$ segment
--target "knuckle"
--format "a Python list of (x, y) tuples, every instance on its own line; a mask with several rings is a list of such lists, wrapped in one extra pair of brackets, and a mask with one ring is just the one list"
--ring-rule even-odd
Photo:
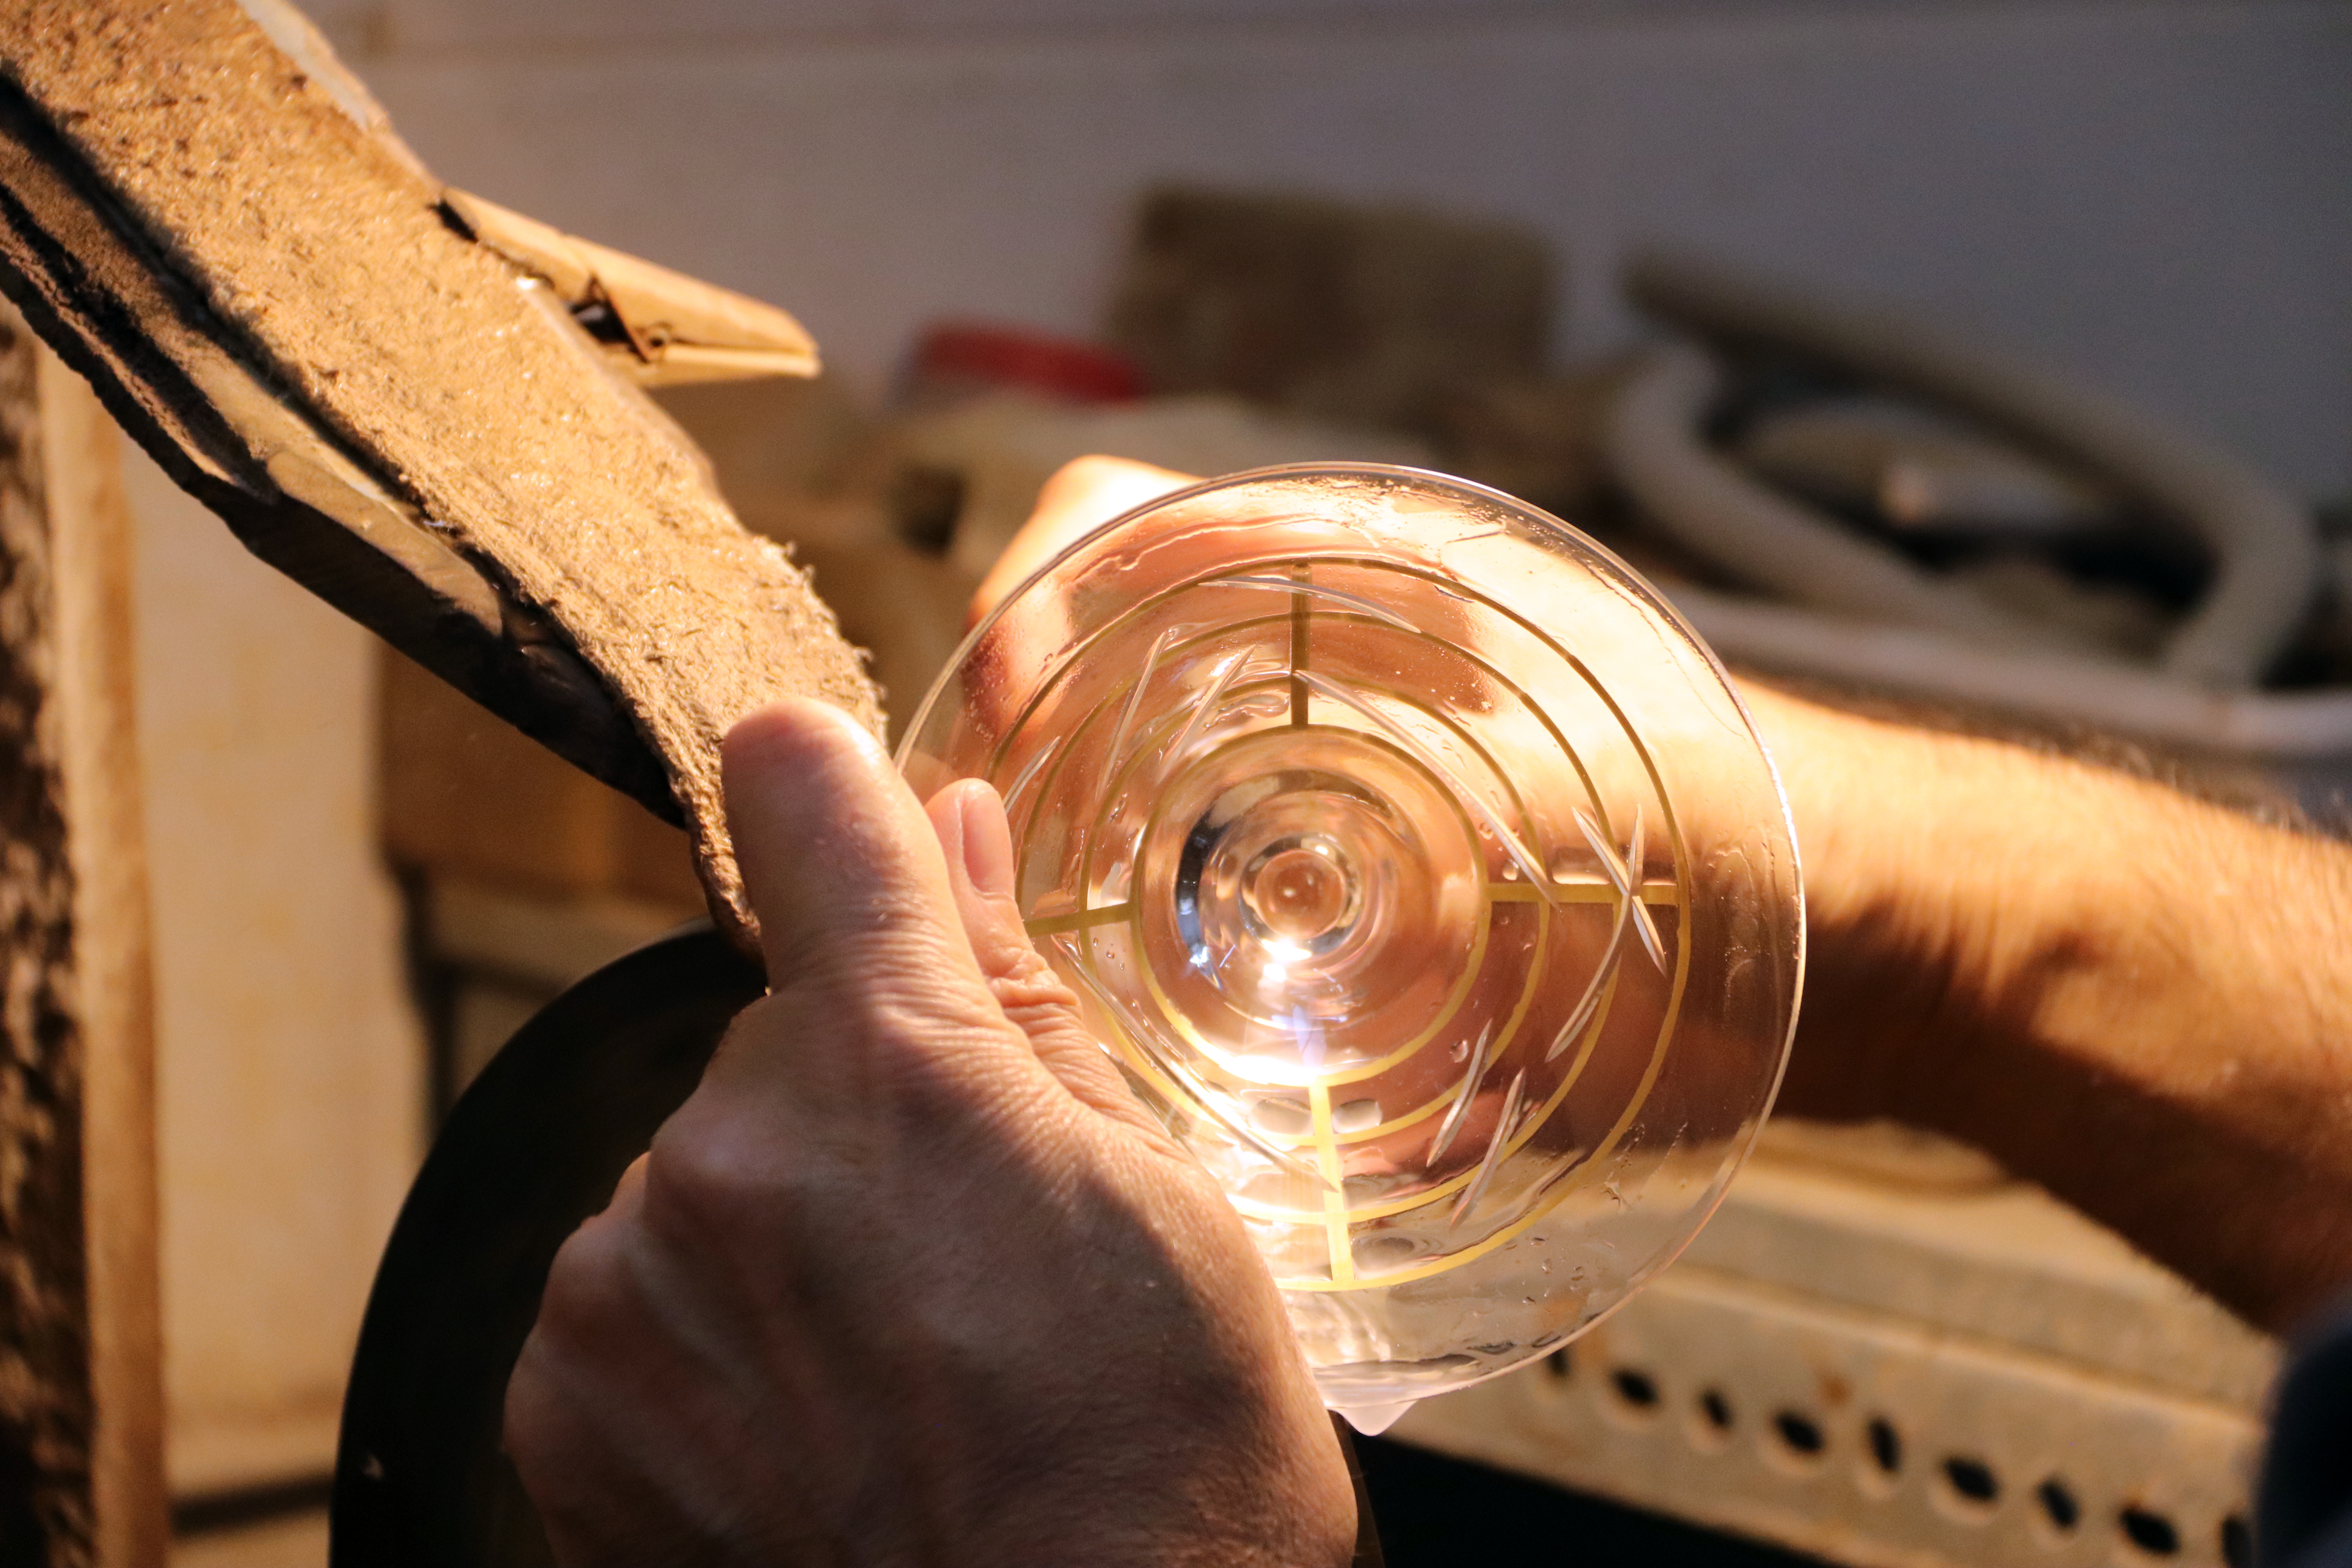
[(622, 1223), (598, 1215), (584, 1223), (558, 1250), (542, 1293), (535, 1334), (561, 1345), (594, 1343), (625, 1321), (629, 1304), (629, 1279), (623, 1255)]
[(772, 1137), (743, 1115), (698, 1114), (691, 1105), (662, 1128), (646, 1157), (644, 1212), (647, 1225), (657, 1231), (695, 1237), (730, 1231), (759, 1216), (780, 1179)]
[(838, 907), (791, 931), (773, 958), (779, 982), (803, 976), (845, 976), (865, 985), (887, 981), (906, 961), (940, 961), (946, 957), (939, 912), (912, 876), (881, 875), (855, 908)]
[[(876, 943), (854, 951), (824, 952), (779, 984), (767, 1001), (774, 1028), (803, 1036), (820, 1033), (835, 1047), (877, 1066), (929, 1057), (1003, 1037), (1004, 1006), (993, 984), (977, 984), (970, 965), (930, 942)], [(1046, 973), (1035, 984), (1041, 999), (1058, 988)]]
[(740, 1016), (700, 1089), (657, 1132), (644, 1164), (642, 1221), (658, 1243), (727, 1247), (753, 1232), (777, 1238), (796, 1235), (812, 1215), (870, 1176), (878, 1164), (937, 1155), (941, 1137), (961, 1131), (995, 1137), (1003, 1124), (1033, 1116), (1050, 1084), (1018, 1023), (1024, 1008), (1046, 1016), (1071, 1000), (1041, 961), (999, 999), (969, 969), (916, 972), (908, 959), (891, 985), (869, 984), (863, 965), (806, 967)]
[(1000, 1006), (1008, 1014), (1052, 1011), (1076, 1013), (1077, 996), (1065, 984), (1045, 959), (1025, 942), (1001, 960), (989, 985)]

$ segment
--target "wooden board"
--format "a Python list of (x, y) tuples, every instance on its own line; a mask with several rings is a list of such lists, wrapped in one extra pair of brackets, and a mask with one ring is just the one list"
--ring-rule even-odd
[(0, 1562), (34, 1568), (161, 1564), (166, 1547), (157, 1299), (152, 1019), (143, 849), (131, 694), (128, 535), (110, 426), (82, 383), (42, 350), (16, 312), (0, 310)]
[(782, 548), (740, 527), (677, 429), (610, 369), (567, 314), (446, 219), (439, 188), (349, 117), (228, 0), (11, 0), (0, 15), (0, 284), (174, 478), (226, 519), (251, 547), (486, 705), (589, 771), (688, 826), (715, 911), (741, 942), (751, 929), (728, 845), (719, 784), (718, 743), (735, 719), (785, 694), (817, 695), (880, 727), (877, 698), (856, 657)]

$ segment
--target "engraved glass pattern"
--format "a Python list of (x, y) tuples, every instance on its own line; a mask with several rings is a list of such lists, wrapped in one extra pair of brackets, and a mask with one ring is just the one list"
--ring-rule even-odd
[(1665, 603), (1605, 550), (1558, 520), (1481, 487), (1415, 471), (1352, 465), (1258, 470), (1181, 490), (1098, 530), (1034, 576), (975, 631), (911, 724), (899, 760), (919, 792), (979, 775), (1006, 798), (1027, 927), (1136, 1090), (1222, 1183), (1276, 1276), (1328, 1402), (1374, 1427), (1402, 1403), (1488, 1376), (1559, 1347), (1669, 1261), (1709, 1214), (1766, 1113), (1785, 1055), (1801, 975), (1802, 907), (1792, 833), (1769, 760), (1717, 665)]

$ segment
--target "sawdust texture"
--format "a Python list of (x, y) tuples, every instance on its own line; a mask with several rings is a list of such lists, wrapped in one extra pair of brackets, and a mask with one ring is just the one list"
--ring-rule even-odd
[(48, 0), (0, 7), (0, 64), (224, 319), (246, 335), (255, 361), (521, 603), (539, 608), (610, 684), (666, 763), (715, 901), (746, 919), (719, 800), (719, 742), (735, 719), (787, 694), (827, 699), (879, 730), (878, 698), (825, 608), (780, 548), (742, 530), (672, 427), (607, 367), (559, 311), (520, 287), (509, 266), (448, 228), (435, 209), (438, 193), (349, 121), (229, 0)]

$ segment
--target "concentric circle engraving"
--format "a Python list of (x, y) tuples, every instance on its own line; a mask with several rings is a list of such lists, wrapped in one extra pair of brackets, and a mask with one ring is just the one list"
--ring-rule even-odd
[(1459, 1002), (1468, 956), (1452, 939), (1483, 919), (1475, 841), (1437, 780), (1381, 740), (1339, 728), (1276, 724), (1238, 736), (1184, 770), (1161, 795), (1138, 837), (1133, 873), (1135, 922), (1144, 964), (1171, 1025), (1238, 1079), (1303, 1083), (1375, 1062), (1431, 1034)]
[[(1028, 927), (1143, 1096), (1223, 1184), (1281, 1283), (1334, 1404), (1452, 1385), (1558, 1343), (1686, 1240), (1769, 1101), (1793, 1010), (1801, 915), (1784, 812), (1753, 734), (1706, 655), (1624, 570), (1557, 521), (1472, 487), (1394, 470), (1316, 469), (1241, 476), (1172, 497), (1102, 531), (1048, 567), (977, 632), (912, 729), (904, 761), (918, 780), (978, 773), (1007, 798)], [(1711, 847), (1726, 836), (1759, 847), (1764, 876), (1738, 889), (1748, 952), (1727, 952)], [(1732, 1018), (1727, 966), (1743, 963), (1748, 1005)]]

